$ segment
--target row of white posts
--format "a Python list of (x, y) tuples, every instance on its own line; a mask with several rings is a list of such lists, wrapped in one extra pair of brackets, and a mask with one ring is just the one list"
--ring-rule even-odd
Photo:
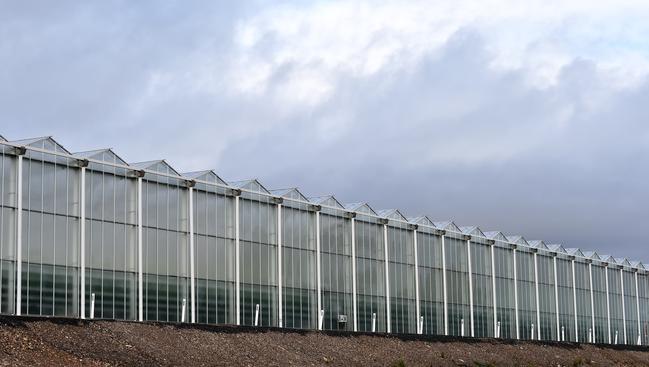
[[(85, 181), (87, 161), (81, 164), (80, 177), (80, 270), (81, 277), (80, 308), (81, 319), (85, 319)], [(143, 171), (137, 171), (137, 242), (138, 264), (138, 321), (144, 321), (143, 307), (142, 220), (142, 183)], [(193, 214), (193, 182), (189, 182), (189, 193), (190, 283), (190, 322), (195, 323), (196, 298), (195, 287)], [(237, 325), (241, 324), (240, 305), (240, 255), (239, 196), (241, 192), (237, 191), (235, 195), (235, 307)], [(314, 204), (316, 212), (316, 255), (318, 330), (323, 329), (324, 311), (322, 307), (321, 284), (320, 208)], [(282, 292), (282, 198), (277, 200), (278, 280), (278, 295), (279, 327), (283, 327)], [(351, 218), (353, 331), (358, 331), (355, 229), (355, 213), (350, 213)], [(416, 225), (413, 230), (413, 237), (415, 277), (415, 293), (417, 329), (418, 334), (424, 333), (424, 319), (420, 311), (420, 305), (417, 236)], [(385, 257), (385, 270), (386, 318), (387, 332), (391, 333), (390, 290), (387, 223), (384, 219), (383, 224), (383, 234)], [(17, 279), (16, 288), (16, 314), (21, 315), (22, 230), (16, 230)], [(491, 248), (492, 285), (494, 324), (494, 335), (500, 338), (500, 323), (497, 316), (497, 300), (495, 268), (495, 245), (492, 241)], [(448, 318), (445, 236), (442, 231), (442, 274), (444, 302), (444, 334), (449, 335)], [(470, 236), (466, 236), (469, 280), (470, 336), (475, 337), (473, 309), (473, 289)], [(537, 254), (534, 252), (534, 270), (536, 301), (536, 328), (532, 325), (531, 339), (534, 339), (536, 329), (536, 340), (541, 338), (538, 275)], [(18, 150), (17, 179), (17, 212), (22, 213), (22, 192), (23, 150)], [(516, 338), (520, 339), (519, 329), (516, 247), (513, 246), (515, 319), (516, 329)], [(564, 327), (560, 326), (558, 300), (557, 267), (555, 255), (554, 260), (555, 300), (557, 330), (557, 341), (565, 340)], [(592, 264), (589, 264), (592, 326), (589, 330), (589, 341), (594, 341), (595, 323), (592, 281)], [(575, 271), (575, 261), (573, 257), (572, 265), (575, 337), (577, 342), (578, 334)], [(611, 329), (608, 273), (609, 267), (605, 266), (608, 330), (609, 343), (613, 343)], [(636, 304), (638, 324), (638, 344), (641, 343), (640, 314), (637, 271), (635, 274)], [(624, 289), (623, 272), (620, 268), (622, 293), (623, 331), (624, 344), (627, 340), (626, 317), (624, 307)], [(185, 321), (186, 300), (183, 298), (181, 321)], [(91, 299), (90, 318), (94, 318), (94, 293)], [(376, 331), (376, 313), (372, 313), (372, 331)], [(22, 215), (18, 215), (16, 223), (18, 229), (22, 228)], [(255, 325), (259, 324), (259, 305), (256, 305)], [(464, 320), (461, 319), (461, 335), (464, 336)], [(617, 344), (617, 329), (614, 336)]]

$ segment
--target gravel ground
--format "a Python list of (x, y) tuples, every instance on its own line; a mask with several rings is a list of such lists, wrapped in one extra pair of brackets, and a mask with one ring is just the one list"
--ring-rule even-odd
[(106, 366), (119, 365), (152, 366), (187, 365), (196, 366), (224, 365), (233, 366), (478, 366), (649, 366), (649, 349), (642, 347), (617, 347), (600, 345), (543, 343), (431, 337), (358, 334), (269, 329), (256, 329), (244, 327), (102, 321), (82, 321), (73, 319), (0, 316), (0, 365), (41, 366)]

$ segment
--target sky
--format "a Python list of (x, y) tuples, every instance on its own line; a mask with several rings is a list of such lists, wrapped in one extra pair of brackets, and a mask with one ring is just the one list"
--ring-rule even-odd
[(375, 209), (397, 208), (408, 216), (422, 215), (490, 230), (649, 262), (649, 21), (649, 4), (645, 1), (502, 1), (234, 1), (80, 1), (0, 1), (0, 134), (11, 140), (50, 134), (71, 152), (110, 147), (130, 163), (164, 158), (180, 172), (213, 169), (227, 181), (257, 177), (268, 189), (297, 187), (308, 196), (334, 195), (342, 202), (366, 201)]

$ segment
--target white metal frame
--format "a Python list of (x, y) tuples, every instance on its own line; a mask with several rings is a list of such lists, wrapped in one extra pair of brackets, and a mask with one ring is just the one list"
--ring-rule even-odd
[(469, 284), (469, 297), (470, 319), (470, 336), (474, 338), (474, 318), (473, 295), (473, 287), (472, 272), (471, 249), (471, 240), (468, 238), (467, 243), (468, 276)]
[(423, 334), (423, 325), (420, 321), (421, 316), (420, 303), (419, 277), (418, 258), (418, 242), (417, 238), (418, 234), (417, 229), (413, 229), (413, 238), (414, 260), (415, 282), (415, 292), (416, 312), (416, 316), (417, 334)]
[(591, 322), (592, 338), (591, 342), (596, 343), (595, 317), (594, 304), (594, 290), (593, 286), (592, 267), (592, 262), (588, 264), (589, 274), (590, 289), (591, 309)]
[(608, 266), (609, 265), (605, 265), (605, 276), (606, 294), (607, 316), (608, 339), (609, 344), (612, 344), (611, 326), (610, 309), (610, 304), (609, 287)]
[(391, 318), (390, 289), (389, 268), (388, 235), (388, 228), (387, 224), (383, 224), (383, 231), (385, 262), (385, 269), (386, 305), (386, 320), (387, 324), (386, 327), (387, 333), (391, 333)]
[(448, 325), (448, 306), (447, 283), (446, 265), (445, 246), (445, 235), (442, 235), (442, 255), (443, 285), (444, 305), (443, 303), (444, 311), (444, 334), (449, 336)]
[(637, 269), (634, 274), (635, 278), (636, 301), (637, 318), (638, 332), (638, 345), (642, 345), (642, 334), (641, 330), (640, 311), (639, 293), (638, 280), (638, 274)]
[(535, 287), (536, 309), (536, 314), (537, 326), (536, 324), (537, 332), (537, 340), (541, 340), (541, 336), (540, 313), (540, 308), (539, 289), (538, 270), (537, 257), (537, 253), (535, 252), (533, 253), (534, 263), (534, 267)]
[(320, 319), (323, 308), (322, 307), (322, 281), (321, 248), (321, 221), (320, 212), (318, 211), (314, 214), (316, 214), (316, 270), (317, 292), (317, 307), (318, 323), (317, 328), (322, 331), (322, 323)]
[(516, 255), (517, 251), (516, 248), (512, 248), (513, 258), (513, 268), (514, 272), (513, 276), (514, 286), (514, 296), (515, 314), (516, 336), (516, 340), (520, 339), (519, 317), (518, 296), (517, 272), (517, 264)]
[(492, 282), (493, 304), (493, 309), (494, 331), (494, 337), (499, 337), (497, 323), (498, 323), (497, 310), (497, 297), (496, 286), (495, 253), (495, 244), (491, 244), (491, 258), (492, 278)]
[(627, 342), (626, 321), (625, 299), (624, 282), (624, 277), (623, 268), (620, 267), (620, 277), (621, 291), (622, 307), (623, 329), (623, 337), (624, 343), (626, 346)]
[(142, 208), (143, 210), (142, 200), (143, 186), (142, 177), (138, 177), (137, 182), (137, 188), (138, 192), (137, 201), (137, 221), (138, 225), (137, 234), (138, 238), (137, 240), (138, 262), (138, 321), (144, 321), (143, 302), (144, 302), (143, 293), (143, 258), (142, 260), (143, 252), (143, 217)]
[(188, 193), (189, 209), (189, 234), (190, 256), (190, 322), (195, 324), (196, 320), (196, 291), (195, 268), (195, 249), (194, 226), (193, 196), (194, 192), (193, 187), (189, 187)]
[(15, 315), (21, 315), (22, 276), (22, 229), (23, 205), (22, 198), (23, 162), (23, 157), (22, 154), (18, 156), (17, 167), (17, 195), (16, 199), (17, 203), (16, 234), (16, 284)]
[(558, 291), (558, 278), (557, 263), (557, 259), (556, 254), (553, 258), (554, 281), (555, 289), (555, 307), (556, 311), (557, 341), (561, 341), (560, 318), (559, 302)]
[(572, 269), (573, 291), (573, 304), (574, 314), (575, 336), (575, 341), (579, 343), (578, 324), (577, 306), (576, 291), (576, 287), (575, 266), (575, 261), (573, 258), (571, 261)]
[[(284, 323), (283, 320), (283, 256), (283, 252), (282, 219), (282, 204), (278, 203), (277, 206), (277, 245), (278, 257), (277, 255), (278, 277), (278, 325), (281, 329)], [(319, 314), (319, 305), (318, 307), (318, 316)]]
[(236, 325), (241, 325), (241, 316), (240, 303), (241, 299), (240, 278), (240, 215), (240, 198), (238, 194), (235, 198), (235, 291), (236, 295), (235, 304)]
[(86, 319), (85, 310), (85, 291), (86, 277), (85, 250), (86, 244), (85, 237), (86, 225), (85, 202), (86, 167), (81, 167), (80, 174), (80, 304), (80, 319)]
[(355, 218), (351, 217), (351, 229), (352, 263), (352, 285), (353, 291), (352, 295), (353, 315), (353, 329), (355, 332), (358, 331), (358, 321), (357, 298), (357, 285), (356, 262), (356, 252), (355, 229)]

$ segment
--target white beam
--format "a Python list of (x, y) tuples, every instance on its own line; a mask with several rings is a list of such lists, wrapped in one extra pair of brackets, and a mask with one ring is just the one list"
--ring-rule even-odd
[(189, 187), (188, 197), (189, 205), (189, 235), (190, 257), (190, 319), (191, 323), (196, 323), (196, 297), (195, 264), (195, 248), (194, 227), (193, 194), (194, 194), (193, 187)]
[(423, 324), (420, 328), (420, 319), (421, 315), (420, 308), (420, 301), (419, 280), (418, 257), (417, 232), (416, 228), (413, 232), (413, 238), (414, 260), (415, 282), (415, 290), (416, 312), (416, 316), (417, 334), (423, 334)]
[(638, 278), (638, 271), (636, 270), (634, 276), (635, 274), (635, 280), (636, 300), (637, 320), (638, 335), (639, 339), (638, 341), (638, 345), (641, 345), (641, 332), (640, 311), (639, 295)]
[(606, 265), (605, 268), (605, 274), (606, 296), (607, 322), (608, 328), (608, 340), (609, 344), (612, 344), (611, 328), (610, 307), (609, 285), (608, 269), (608, 265)]
[(577, 281), (575, 275), (575, 260), (573, 259), (571, 260), (572, 264), (572, 268), (573, 290), (573, 301), (574, 315), (575, 337), (575, 341), (579, 343), (578, 328), (578, 321), (576, 291), (576, 283)]
[(625, 300), (624, 289), (623, 270), (624, 269), (620, 268), (620, 280), (621, 288), (622, 308), (623, 330), (623, 336), (624, 344), (627, 344), (626, 322)]
[(595, 321), (594, 300), (593, 278), (592, 275), (592, 262), (588, 264), (589, 272), (590, 291), (591, 307), (591, 317), (592, 343), (596, 343)]
[(85, 248), (86, 247), (85, 234), (86, 217), (85, 210), (85, 193), (86, 171), (86, 167), (81, 167), (80, 174), (80, 284), (80, 318), (85, 320), (85, 289), (86, 279)]
[(241, 325), (241, 312), (240, 308), (241, 304), (240, 273), (240, 221), (239, 217), (240, 209), (240, 199), (238, 195), (235, 198), (235, 291), (236, 295), (235, 304), (236, 325)]
[[(278, 325), (281, 329), (284, 323), (283, 316), (283, 255), (282, 216), (282, 204), (277, 203), (277, 245), (278, 253), (277, 257), (278, 273), (278, 316)], [(319, 307), (318, 311), (317, 315), (319, 315)]]
[(537, 323), (536, 327), (537, 331), (537, 340), (541, 340), (541, 336), (540, 313), (540, 307), (539, 290), (538, 269), (538, 265), (537, 254), (536, 251), (533, 255), (534, 259), (534, 267), (535, 287), (536, 309), (536, 317)]
[(556, 254), (553, 258), (554, 277), (555, 293), (555, 301), (556, 319), (557, 341), (561, 341), (560, 318), (559, 306), (558, 291), (558, 280), (557, 263), (557, 259)]
[(493, 307), (494, 337), (498, 337), (497, 326), (498, 321), (497, 314), (497, 294), (496, 290), (495, 259), (495, 246), (493, 243), (491, 246), (491, 257), (492, 279), (492, 283), (493, 303)]
[(444, 334), (449, 336), (448, 325), (448, 306), (447, 283), (446, 265), (445, 246), (445, 235), (442, 235), (442, 259), (443, 281), (444, 311)]
[(391, 315), (390, 292), (389, 269), (389, 263), (388, 240), (388, 231), (387, 226), (385, 223), (383, 226), (383, 231), (385, 263), (385, 271), (386, 303), (386, 317), (387, 325), (386, 327), (387, 333), (391, 333)]
[(474, 337), (474, 320), (473, 297), (473, 286), (472, 273), (471, 250), (471, 241), (467, 239), (467, 251), (468, 269), (469, 291), (469, 296), (470, 318), (470, 337)]
[[(316, 267), (317, 277), (316, 275), (317, 283), (317, 310), (318, 320), (323, 309), (322, 306), (322, 281), (321, 248), (321, 218), (319, 210), (316, 214)], [(318, 321), (318, 329), (322, 330), (322, 324)]]
[(17, 165), (17, 194), (16, 199), (17, 203), (16, 220), (16, 284), (15, 315), (21, 315), (22, 272), (22, 226), (23, 208), (22, 195), (23, 169), (23, 156), (19, 154)]
[(514, 284), (514, 293), (515, 315), (516, 337), (516, 339), (520, 339), (519, 320), (518, 297), (517, 273), (517, 265), (516, 254), (517, 252), (515, 248), (513, 250), (513, 262), (514, 272), (513, 276)]
[(142, 177), (138, 177), (137, 186), (138, 193), (137, 194), (137, 221), (138, 225), (137, 234), (138, 267), (138, 321), (144, 321), (143, 306), (144, 299), (143, 296), (143, 258), (142, 260), (143, 252), (143, 217), (142, 213), (143, 207), (142, 203), (143, 187)]
[(352, 257), (352, 285), (353, 291), (352, 295), (353, 315), (353, 331), (358, 331), (358, 321), (357, 298), (357, 285), (356, 262), (356, 252), (355, 229), (355, 219), (351, 217), (351, 235)]

